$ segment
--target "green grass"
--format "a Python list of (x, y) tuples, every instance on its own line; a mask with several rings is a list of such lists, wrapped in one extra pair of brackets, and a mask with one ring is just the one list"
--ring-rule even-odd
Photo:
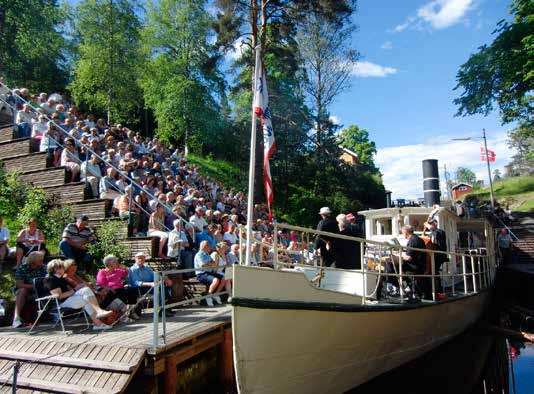
[[(502, 204), (509, 204), (513, 211), (534, 213), (534, 176), (522, 176), (502, 179), (494, 183), (493, 186), (495, 199)], [(490, 200), (490, 193), (489, 188), (484, 188), (482, 189), (476, 189), (469, 195), (475, 195), (481, 200)]]
[(235, 165), (229, 162), (222, 160), (216, 160), (210, 157), (202, 157), (189, 153), (187, 157), (190, 164), (195, 164), (199, 166), (200, 173), (204, 176), (208, 176), (223, 184), (226, 188), (234, 188), (240, 191), (245, 191), (248, 178), (246, 173), (242, 171)]

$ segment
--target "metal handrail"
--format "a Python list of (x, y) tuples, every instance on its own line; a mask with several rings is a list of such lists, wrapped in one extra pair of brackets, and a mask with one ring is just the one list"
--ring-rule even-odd
[[(119, 174), (123, 174), (130, 182), (131, 184), (136, 186), (139, 190), (143, 187), (139, 184), (132, 178), (128, 174), (124, 175), (122, 170), (121, 170), (112, 163), (106, 160), (86, 145), (85, 148), (93, 155), (99, 158), (103, 162), (110, 167), (116, 170)], [(44, 115), (47, 120), (56, 126), (56, 128), (69, 137), (67, 138), (72, 138), (69, 133), (58, 124), (54, 121), (48, 117), (48, 115), (35, 110), (31, 106), (32, 111)], [(145, 193), (155, 200), (157, 204), (165, 206), (166, 210), (172, 211), (172, 207), (165, 203), (159, 201), (153, 194), (146, 190), (145, 189)], [(25, 99), (14, 93), (12, 91), (8, 86), (4, 84), (5, 87), (11, 91), (12, 96), (17, 97), (25, 104), (29, 104)], [(190, 223), (181, 217), (180, 216), (180, 220), (186, 224)], [(10, 104), (3, 100), (0, 96), (0, 100), (7, 104)], [(12, 106), (9, 107), (13, 108)]]
[[(164, 279), (167, 275), (171, 275), (189, 273), (199, 270), (199, 268), (188, 268), (186, 269), (181, 269), (157, 271), (154, 272), (154, 291), (153, 324), (153, 339), (152, 348), (155, 349), (166, 346), (166, 340), (167, 332), (165, 311), (177, 307), (195, 303), (215, 296), (230, 295), (229, 291), (223, 291), (214, 293), (204, 296), (195, 297), (190, 299), (169, 304), (166, 304), (165, 297), (160, 297), (160, 294), (164, 294), (164, 288), (165, 286)], [(185, 327), (191, 327), (219, 317), (227, 313), (227, 310), (194, 322)], [(202, 271), (211, 271), (233, 266), (228, 264), (223, 266), (202, 267)], [(159, 326), (160, 324), (159, 312), (163, 312), (161, 316), (162, 333), (160, 334)]]
[(506, 228), (511, 237), (515, 238), (515, 241), (518, 241), (519, 239), (512, 231), (502, 220), (502, 219), (497, 216), (494, 211), (490, 211), (490, 212), (495, 219), (497, 219), (502, 226), (502, 227)]

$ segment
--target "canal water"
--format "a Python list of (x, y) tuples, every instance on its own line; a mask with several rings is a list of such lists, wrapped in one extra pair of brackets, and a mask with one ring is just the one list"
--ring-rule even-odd
[(534, 345), (515, 340), (509, 340), (504, 337), (491, 334), (481, 326), (473, 328), (451, 341), (428, 353), (420, 358), (394, 370), (380, 376), (371, 381), (348, 392), (348, 394), (371, 394), (384, 393), (407, 394), (482, 394), (492, 393), (534, 394)]

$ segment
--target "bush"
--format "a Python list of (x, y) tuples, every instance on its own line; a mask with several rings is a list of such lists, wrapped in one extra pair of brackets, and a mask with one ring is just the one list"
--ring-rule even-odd
[(116, 221), (106, 221), (95, 231), (96, 241), (88, 246), (89, 252), (94, 256), (96, 265), (97, 264), (98, 266), (105, 256), (109, 254), (112, 254), (120, 260), (124, 260), (127, 256), (128, 250), (122, 241), (124, 240), (121, 235), (123, 223)]

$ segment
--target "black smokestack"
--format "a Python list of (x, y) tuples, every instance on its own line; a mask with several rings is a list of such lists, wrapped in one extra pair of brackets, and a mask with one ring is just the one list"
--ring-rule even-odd
[(424, 199), (426, 207), (431, 207), (436, 204), (440, 204), (440, 189), (439, 182), (438, 161), (434, 159), (428, 159), (422, 161), (423, 175), (423, 181)]
[(387, 190), (386, 191), (386, 206), (387, 208), (391, 208), (392, 204), (392, 202), (391, 198), (392, 192)]

